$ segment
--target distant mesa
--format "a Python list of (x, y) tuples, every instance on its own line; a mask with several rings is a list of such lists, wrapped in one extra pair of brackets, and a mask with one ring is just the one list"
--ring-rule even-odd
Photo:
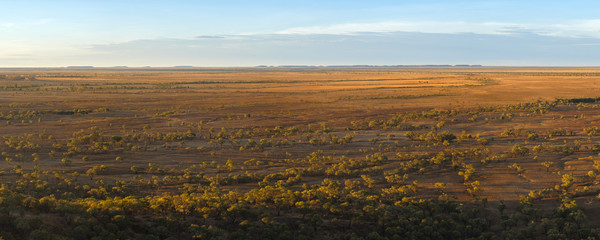
[(326, 67), (376, 67), (378, 66), (372, 65), (329, 65)]
[[(308, 68), (329, 67), (358, 67), (362, 68), (375, 67), (482, 67), (482, 65), (474, 65), (464, 64), (452, 65), (448, 64), (442, 65), (429, 64), (425, 65), (324, 65), (326, 66), (320, 65), (281, 65), (277, 67), (296, 68)], [(258, 67), (271, 67), (273, 66), (262, 65), (256, 66)]]
[(460, 64), (458, 65), (453, 65), (456, 67), (482, 67), (482, 65), (474, 65), (464, 64)]
[(318, 66), (302, 65), (280, 65), (279, 67), (295, 68), (305, 68), (312, 67), (316, 67)]
[[(290, 68), (317, 68), (328, 67), (343, 68), (348, 67), (352, 68), (353, 67), (358, 68), (381, 67), (482, 67), (482, 65), (459, 64), (453, 65), (437, 65), (432, 64), (428, 65), (280, 65), (276, 66), (272, 65), (258, 65), (254, 67), (263, 68), (277, 67)], [(65, 68), (72, 69), (93, 69), (97, 67), (92, 66), (68, 66)], [(196, 66), (188, 65), (177, 65), (172, 68), (193, 68)], [(113, 66), (109, 68), (118, 68), (122, 69), (129, 68), (129, 66), (121, 65)], [(151, 68), (151, 66), (143, 66), (143, 68)]]
[(67, 68), (74, 69), (90, 69), (95, 67), (93, 66), (67, 66)]

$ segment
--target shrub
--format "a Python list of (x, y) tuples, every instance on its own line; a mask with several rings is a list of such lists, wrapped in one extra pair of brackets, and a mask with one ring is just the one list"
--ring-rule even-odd
[(537, 133), (533, 132), (529, 134), (527, 138), (527, 140), (534, 141), (539, 138), (539, 135)]
[(510, 153), (517, 156), (524, 156), (528, 154), (529, 153), (529, 149), (526, 147), (522, 146), (519, 144), (515, 144), (511, 149)]
[(501, 136), (509, 137), (511, 136), (515, 136), (517, 135), (514, 129), (508, 129), (504, 130), (501, 134)]
[(479, 136), (476, 140), (478, 144), (484, 146), (489, 144), (492, 140), (492, 138), (480, 137)]

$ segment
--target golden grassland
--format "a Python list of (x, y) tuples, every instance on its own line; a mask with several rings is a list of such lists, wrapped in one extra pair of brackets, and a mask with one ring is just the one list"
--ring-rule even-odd
[[(283, 231), (293, 232), (310, 225), (313, 233), (301, 233), (308, 238), (469, 238), (572, 238), (596, 236), (599, 219), (597, 175), (600, 171), (600, 105), (597, 98), (600, 92), (600, 68), (385, 68), (265, 68), (69, 69), (0, 69), (0, 128), (2, 160), (0, 170), (3, 198), (28, 199), (36, 203), (0, 206), (6, 215), (0, 222), (6, 230), (0, 233), (3, 238), (34, 238), (37, 231), (57, 237), (74, 238), (76, 230), (62, 234), (52, 222), (60, 221), (74, 230), (96, 218), (112, 235), (85, 235), (81, 238), (212, 238), (261, 237), (252, 226), (278, 233), (280, 239), (287, 238)], [(399, 225), (378, 221), (386, 214), (368, 208), (405, 207), (429, 201), (459, 204), (459, 213), (464, 208), (478, 210), (471, 218), (484, 219), (485, 224), (464, 223), (454, 219), (458, 225), (483, 228), (478, 232), (462, 235), (451, 232), (428, 236), (416, 231), (400, 234)], [(175, 198), (202, 193), (201, 197), (221, 195), (229, 201), (224, 209), (207, 205), (177, 205)], [(158, 224), (157, 216), (174, 218), (173, 223), (186, 229), (168, 228), (163, 236), (135, 224), (146, 221)], [(98, 207), (109, 200), (122, 199), (130, 196), (149, 205), (134, 211), (122, 206)], [(85, 213), (68, 213), (89, 220), (84, 224), (58, 209), (60, 204), (81, 209)], [(316, 196), (340, 190), (340, 185), (353, 200), (334, 200), (342, 197), (333, 195), (320, 199)], [(134, 223), (113, 231), (110, 226), (116, 222), (115, 215)], [(307, 213), (318, 217), (318, 226), (309, 224)], [(576, 222), (570, 229), (557, 219)], [(53, 201), (50, 207), (43, 204), (50, 195)], [(100, 211), (108, 220), (90, 213)], [(32, 221), (46, 223), (46, 228), (35, 225)], [(29, 224), (18, 229), (19, 220)], [(584, 221), (572, 215), (584, 214)], [(262, 201), (257, 200), (256, 194), (265, 196)], [(418, 223), (416, 229), (428, 229)], [(568, 216), (555, 216), (566, 211)], [(355, 231), (345, 232), (351, 225)]]

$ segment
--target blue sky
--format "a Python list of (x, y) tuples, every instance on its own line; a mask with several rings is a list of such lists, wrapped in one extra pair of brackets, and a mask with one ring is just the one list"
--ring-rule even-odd
[(98, 66), (172, 66), (176, 65), (217, 66), (370, 64), (379, 65), (414, 64), (471, 64), (525, 66), (598, 66), (597, 57), (600, 53), (600, 1), (342, 1), (135, 1), (131, 0), (111, 1), (59, 1), (0, 0), (0, 67), (91, 65)]

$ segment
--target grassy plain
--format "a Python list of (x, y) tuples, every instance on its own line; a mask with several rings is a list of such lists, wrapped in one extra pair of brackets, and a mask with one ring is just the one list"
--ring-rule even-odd
[[(121, 69), (0, 69), (0, 128), (2, 160), (0, 164), (3, 198), (29, 199), (30, 204), (2, 205), (6, 215), (0, 222), (5, 227), (1, 236), (7, 239), (32, 237), (36, 231), (69, 237), (93, 219), (102, 223), (106, 231), (118, 235), (103, 235), (99, 238), (192, 238), (260, 236), (251, 226), (285, 235), (281, 232), (301, 232), (304, 226), (311, 226), (313, 233), (296, 233), (309, 238), (411, 238), (423, 235), (401, 235), (391, 219), (389, 224), (376, 220), (389, 213), (370, 209), (417, 204), (422, 200), (459, 204), (457, 209), (474, 209), (478, 212), (469, 218), (485, 219), (485, 224), (462, 224), (483, 228), (468, 235), (442, 233), (425, 237), (464, 238), (482, 236), (486, 238), (539, 238), (597, 236), (600, 219), (598, 203), (600, 163), (600, 104), (596, 98), (600, 92), (600, 68), (385, 68), (209, 68)], [(223, 209), (198, 200), (185, 206), (175, 203), (182, 195), (214, 193), (228, 199)], [(153, 232), (156, 227), (139, 227), (144, 220), (159, 225), (156, 215), (174, 222), (164, 233)], [(115, 202), (129, 196), (143, 202), (141, 209), (131, 209)], [(110, 224), (120, 222), (115, 216), (121, 216), (134, 224), (112, 230)], [(84, 211), (66, 214), (58, 207), (63, 205)], [(576, 223), (576, 227), (567, 228), (557, 218)], [(59, 225), (73, 226), (73, 230), (61, 233)], [(307, 215), (319, 216), (318, 224), (309, 221)], [(72, 216), (88, 219), (83, 223)], [(102, 212), (104, 217), (94, 215), (94, 211)]]

